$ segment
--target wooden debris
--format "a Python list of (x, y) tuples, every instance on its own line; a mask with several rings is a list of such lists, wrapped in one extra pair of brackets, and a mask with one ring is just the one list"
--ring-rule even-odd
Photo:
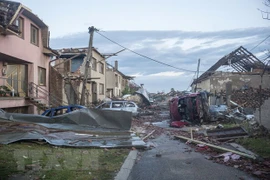
[(229, 149), (218, 146), (211, 144), (203, 142), (198, 140), (192, 139), (182, 136), (174, 136), (177, 138), (187, 140), (191, 142), (193, 142), (199, 144), (203, 144), (213, 148), (222, 150), (227, 152), (231, 152), (245, 157), (253, 159), (257, 159), (257, 157), (253, 155), (246, 154), (238, 151), (236, 151)]
[(149, 134), (142, 138), (142, 140), (144, 140), (150, 136), (156, 131), (154, 129), (153, 131), (149, 133)]

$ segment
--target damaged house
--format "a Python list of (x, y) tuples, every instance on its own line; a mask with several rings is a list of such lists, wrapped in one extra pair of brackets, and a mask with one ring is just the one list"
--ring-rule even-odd
[(51, 103), (49, 101), (49, 67), (50, 57), (58, 54), (49, 47), (49, 28), (42, 20), (29, 9), (20, 3), (12, 1), (6, 1), (0, 0), (0, 81), (0, 108), (1, 108), (8, 112), (29, 113), (38, 113), (39, 109)]
[(118, 61), (115, 61), (115, 63), (114, 67), (111, 65), (107, 63), (106, 74), (106, 96), (110, 98), (115, 97), (122, 97), (123, 94), (122, 93), (125, 89), (129, 87), (129, 81), (133, 79), (134, 77), (129, 76), (125, 75), (121, 72), (118, 69)]
[[(57, 94), (57, 96), (62, 98), (62, 104), (80, 104), (81, 94), (85, 69), (85, 65), (86, 61), (88, 48), (70, 48), (68, 49), (64, 49), (58, 50), (60, 55), (58, 59), (53, 60), (51, 64), (51, 74), (50, 79), (51, 81), (50, 86), (50, 90), (53, 94)], [(105, 82), (106, 66), (106, 62), (104, 56), (96, 49), (92, 47), (92, 53), (91, 66), (89, 70), (86, 88), (86, 99), (84, 104), (88, 106), (92, 103), (95, 103), (105, 98)], [(60, 88), (63, 91), (59, 91)]]
[[(237, 103), (241, 106), (245, 108), (250, 108), (257, 111), (259, 107), (261, 107), (263, 103), (267, 103), (267, 100), (270, 96), (270, 76), (269, 72), (270, 68), (267, 63), (264, 63), (255, 56), (250, 52), (241, 46), (229, 54), (223, 57), (219, 60), (211, 67), (197, 79), (193, 80), (192, 86), (193, 92), (195, 89), (200, 90), (205, 90), (211, 93), (210, 100), (210, 104), (214, 105), (219, 104), (229, 103), (231, 100)], [(228, 72), (220, 71), (221, 67), (226, 67), (230, 68)], [(265, 122), (269, 123), (269, 129), (270, 127), (270, 121), (265, 118)], [(269, 105), (270, 108), (270, 102)]]

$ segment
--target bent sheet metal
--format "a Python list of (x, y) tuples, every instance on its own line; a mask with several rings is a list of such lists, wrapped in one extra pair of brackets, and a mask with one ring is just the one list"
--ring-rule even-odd
[(146, 144), (139, 138), (129, 132), (131, 125), (131, 113), (123, 111), (103, 111), (95, 109), (82, 109), (54, 117), (49, 117), (38, 115), (11, 113), (0, 113), (0, 144), (7, 144), (22, 140), (44, 140), (50, 144), (55, 145), (63, 146), (86, 147), (105, 147), (109, 148), (116, 147), (146, 147)]

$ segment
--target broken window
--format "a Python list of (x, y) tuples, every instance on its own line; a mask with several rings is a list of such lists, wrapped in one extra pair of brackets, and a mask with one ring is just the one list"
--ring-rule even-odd
[(38, 67), (38, 77), (39, 83), (38, 81), (39, 85), (44, 85), (45, 87), (46, 83), (46, 69), (44, 68)]
[(100, 95), (104, 95), (104, 84), (100, 83), (99, 86), (99, 93)]
[(105, 74), (104, 73), (104, 64), (102, 63), (100, 63), (99, 68), (99, 73)]
[(129, 102), (130, 103), (126, 103), (126, 107), (135, 107), (135, 105), (133, 103)]
[(103, 108), (110, 108), (110, 102), (109, 103), (105, 103), (100, 107)]
[(32, 25), (31, 26), (31, 43), (38, 46), (39, 41), (39, 37), (38, 39), (39, 35), (38, 28)]
[(92, 58), (92, 70), (96, 71), (97, 69), (97, 60), (94, 58)]
[(122, 108), (123, 106), (123, 102), (112, 102), (112, 108)]

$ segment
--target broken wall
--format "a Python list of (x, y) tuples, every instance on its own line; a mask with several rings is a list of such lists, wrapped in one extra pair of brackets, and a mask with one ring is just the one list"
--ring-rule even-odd
[[(202, 89), (200, 90), (205, 90), (210, 91), (210, 79), (205, 79), (207, 80), (204, 80), (199, 83), (197, 83), (197, 88), (198, 90)], [(196, 84), (193, 84), (192, 87), (193, 93), (196, 85)]]
[(270, 110), (269, 112), (270, 106), (270, 99), (267, 100), (266, 99), (261, 107), (261, 123), (260, 120), (260, 116), (259, 109), (256, 109), (255, 114), (255, 119), (262, 125), (269, 130), (270, 130)]
[[(226, 83), (231, 82), (232, 84), (232, 89), (240, 89), (244, 87), (249, 87), (258, 88), (261, 84), (261, 77), (259, 73), (243, 73), (223, 72), (215, 72), (215, 74), (214, 74), (207, 79), (204, 80), (199, 83), (198, 83), (197, 87), (200, 89), (205, 90), (212, 93), (218, 92), (227, 90), (226, 89)], [(267, 74), (263, 76), (262, 87), (263, 89), (270, 88), (270, 75)], [(193, 89), (195, 88), (195, 84), (193, 84)]]
[[(226, 83), (231, 82), (232, 82), (232, 89), (240, 89), (244, 87), (248, 87), (259, 88), (259, 87), (261, 84), (261, 78), (260, 74), (252, 74), (234, 73), (222, 72), (218, 72), (211, 76), (210, 81), (210, 92), (219, 92), (222, 90), (226, 90)], [(268, 74), (263, 76), (262, 88), (270, 88), (270, 77)]]

